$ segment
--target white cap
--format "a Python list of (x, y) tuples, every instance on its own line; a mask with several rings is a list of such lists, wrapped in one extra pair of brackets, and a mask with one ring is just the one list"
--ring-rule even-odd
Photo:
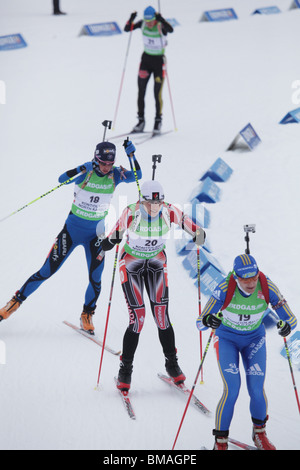
[(161, 185), (158, 181), (153, 180), (149, 180), (149, 181), (144, 182), (141, 188), (141, 201), (163, 201), (164, 199), (164, 191)]

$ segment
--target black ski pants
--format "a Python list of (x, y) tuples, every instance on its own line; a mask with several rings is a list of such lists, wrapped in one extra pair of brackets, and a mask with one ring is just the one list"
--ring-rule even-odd
[(154, 93), (156, 114), (155, 118), (161, 118), (163, 105), (162, 95), (162, 91), (165, 77), (164, 56), (161, 55), (157, 56), (150, 55), (144, 52), (142, 56), (140, 65), (139, 69), (138, 80), (138, 114), (139, 118), (144, 118), (145, 108), (145, 95), (147, 86), (150, 78), (153, 73), (154, 79)]

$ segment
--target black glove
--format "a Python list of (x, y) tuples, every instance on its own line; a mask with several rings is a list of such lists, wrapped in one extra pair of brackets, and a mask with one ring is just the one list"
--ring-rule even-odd
[(132, 23), (136, 17), (137, 16), (137, 12), (133, 12), (130, 17), (129, 22)]
[(105, 238), (102, 242), (102, 250), (104, 251), (108, 251), (114, 248), (114, 247), (116, 243), (116, 242), (111, 241), (109, 237)]
[(278, 333), (283, 337), (285, 337), (289, 335), (291, 331), (291, 325), (290, 327), (289, 323), (285, 322), (282, 320), (281, 320), (277, 323)]
[(217, 315), (217, 316), (212, 314), (208, 314), (203, 317), (202, 322), (206, 327), (209, 327), (213, 329), (216, 329), (221, 325), (222, 321), (222, 315), (220, 311)]

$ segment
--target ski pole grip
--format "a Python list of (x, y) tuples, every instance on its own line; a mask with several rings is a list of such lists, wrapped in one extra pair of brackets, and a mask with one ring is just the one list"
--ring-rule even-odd
[(123, 146), (125, 149), (126, 150), (127, 145), (129, 141), (129, 137), (128, 137), (124, 140), (123, 145)]
[[(125, 150), (125, 152), (128, 145), (129, 139), (129, 138), (128, 136), (124, 141), (123, 146)], [(127, 156), (128, 156), (129, 160), (132, 159), (133, 159), (134, 155), (134, 152), (132, 152), (129, 154), (126, 151)], [(131, 165), (131, 160), (130, 163)]]

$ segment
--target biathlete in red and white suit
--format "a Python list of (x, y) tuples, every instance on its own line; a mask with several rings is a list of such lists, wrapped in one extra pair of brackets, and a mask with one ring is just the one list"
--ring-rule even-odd
[(141, 200), (128, 206), (123, 212), (115, 227), (107, 238), (103, 241), (102, 250), (112, 249), (116, 243), (120, 243), (125, 232), (128, 232), (125, 244), (121, 251), (119, 262), (120, 273), (122, 286), (129, 312), (129, 325), (124, 335), (121, 362), (118, 378), (118, 388), (128, 390), (130, 386), (134, 355), (139, 341), (139, 335), (143, 327), (145, 316), (144, 289), (145, 286), (150, 302), (153, 316), (158, 328), (159, 339), (166, 359), (165, 365), (168, 374), (178, 383), (182, 382), (186, 379), (177, 362), (174, 331), (169, 316), (169, 299), (167, 269), (167, 259), (165, 251), (166, 239), (173, 223), (181, 227), (191, 236), (197, 245), (202, 245), (205, 240), (205, 232), (199, 227), (180, 210), (171, 204), (165, 203), (163, 189), (157, 181), (148, 181), (143, 184), (141, 190), (142, 196)]

